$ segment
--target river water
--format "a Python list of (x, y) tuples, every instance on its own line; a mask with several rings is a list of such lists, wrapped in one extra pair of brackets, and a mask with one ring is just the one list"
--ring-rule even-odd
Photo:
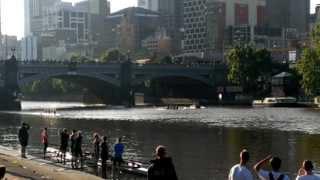
[(293, 178), (302, 160), (311, 158), (316, 164), (316, 170), (320, 169), (320, 110), (297, 108), (245, 108), (223, 107), (213, 107), (201, 109), (167, 110), (163, 108), (139, 108), (127, 109), (118, 107), (108, 108), (58, 110), (55, 116), (44, 114), (41, 108), (68, 107), (83, 106), (78, 103), (65, 103), (23, 102), (23, 112), (0, 112), (0, 134), (6, 134), (15, 133), (23, 120), (32, 126), (30, 139), (32, 147), (38, 147), (40, 142), (40, 128), (49, 127), (50, 131), (50, 143), (59, 144), (58, 132), (63, 128), (82, 130), (89, 149), (91, 135), (95, 132), (108, 136), (111, 145), (116, 138), (122, 136), (126, 147), (125, 158), (146, 162), (154, 157), (154, 147), (159, 144), (167, 145), (169, 154), (173, 158), (180, 180), (220, 180), (227, 179), (229, 168), (239, 161), (239, 151), (243, 148), (247, 148), (251, 154), (250, 166), (270, 153), (283, 159), (282, 169)]

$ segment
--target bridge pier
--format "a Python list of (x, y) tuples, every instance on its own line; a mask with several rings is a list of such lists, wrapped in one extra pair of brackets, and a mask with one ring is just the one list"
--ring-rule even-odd
[(21, 103), (19, 97), (18, 75), (18, 67), (17, 62), (15, 56), (12, 56), (10, 59), (5, 61), (4, 66), (1, 73), (1, 79), (2, 83), (0, 85), (0, 110), (17, 111), (21, 110)]
[(121, 88), (121, 94), (122, 104), (128, 106), (128, 107), (132, 107), (134, 104), (133, 98), (134, 94), (132, 87), (131, 80), (132, 82), (132, 64), (128, 58), (128, 61), (125, 62), (121, 64), (120, 76)]

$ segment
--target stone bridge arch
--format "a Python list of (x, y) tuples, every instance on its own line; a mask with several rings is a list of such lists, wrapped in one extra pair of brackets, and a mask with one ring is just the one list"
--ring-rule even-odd
[(108, 76), (97, 73), (91, 73), (71, 72), (56, 72), (48, 73), (44, 72), (40, 73), (26, 73), (20, 72), (18, 78), (18, 84), (20, 87), (28, 84), (34, 81), (40, 80), (44, 80), (52, 78), (74, 77), (84, 77), (86, 78), (98, 80), (104, 83), (109, 84), (116, 87), (120, 87), (120, 83), (117, 79), (109, 77)]
[(47, 80), (53, 78), (61, 79), (78, 84), (83, 87), (87, 89), (90, 93), (94, 95), (104, 103), (107, 104), (121, 104), (121, 90), (120, 92), (121, 86), (119, 80), (115, 77), (110, 77), (106, 75), (99, 73), (75, 72), (47, 72), (35, 73), (33, 74), (29, 73), (23, 74), (23, 72), (19, 72), (18, 79), (18, 85), (21, 90), (21, 87), (31, 83), (38, 80)]
[(153, 74), (142, 77), (135, 76), (133, 82), (134, 90), (138, 92), (143, 91), (146, 97), (155, 98), (155, 99), (171, 97), (169, 98), (177, 98), (200, 99), (214, 99), (216, 96), (215, 84), (214, 79), (210, 77), (210, 74), (202, 75), (196, 74), (198, 75), (185, 73), (173, 73)]
[(135, 79), (133, 81), (133, 85), (138, 85), (146, 82), (147, 81), (152, 81), (152, 80), (165, 78), (176, 77), (184, 78), (200, 82), (210, 87), (214, 87), (215, 85), (214, 81), (208, 76), (211, 76), (209, 75), (205, 75), (209, 77), (207, 77), (206, 77), (199, 75), (194, 75), (179, 73), (166, 73), (162, 74), (158, 74), (150, 75), (142, 77), (135, 77)]

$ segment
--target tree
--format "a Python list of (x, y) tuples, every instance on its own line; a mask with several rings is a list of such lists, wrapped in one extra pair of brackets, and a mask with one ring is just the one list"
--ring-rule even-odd
[(125, 60), (126, 60), (126, 56), (118, 49), (111, 49), (107, 51), (105, 51), (107, 52), (103, 54), (101, 58), (101, 61), (105, 63), (108, 62), (121, 62)]
[(301, 82), (300, 82), (304, 90), (307, 95), (319, 95), (320, 91), (320, 24), (317, 24), (313, 30), (311, 36), (312, 46), (308, 48), (305, 48), (302, 54), (302, 56), (297, 65), (297, 71), (302, 78)]
[(303, 52), (302, 57), (298, 62), (297, 69), (298, 73), (302, 76), (301, 84), (304, 89), (305, 93), (308, 95), (318, 95), (320, 90), (320, 53), (319, 49), (310, 48), (306, 48)]
[(88, 57), (79, 55), (80, 54), (73, 54), (70, 59), (71, 62), (86, 63), (90, 62), (90, 59)]
[(144, 48), (141, 48), (137, 50), (132, 54), (132, 58), (136, 60), (143, 59), (147, 59), (151, 58), (152, 54), (148, 49)]
[(242, 47), (237, 47), (233, 49), (229, 52), (227, 57), (228, 61), (228, 80), (234, 84), (238, 85), (243, 87), (245, 92), (249, 94), (252, 93), (258, 94), (260, 92), (256, 90), (262, 90), (263, 86), (261, 86), (261, 83), (265, 83), (269, 81), (271, 76), (272, 70), (272, 65), (270, 52), (264, 49), (258, 50), (250, 46), (244, 46)]

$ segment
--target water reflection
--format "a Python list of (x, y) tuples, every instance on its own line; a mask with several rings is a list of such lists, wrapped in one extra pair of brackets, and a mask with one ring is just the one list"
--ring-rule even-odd
[(45, 126), (50, 128), (50, 143), (59, 144), (58, 131), (63, 128), (83, 130), (85, 140), (89, 149), (92, 133), (96, 132), (109, 137), (109, 142), (113, 143), (117, 137), (123, 136), (126, 149), (126, 157), (142, 161), (147, 161), (153, 158), (154, 147), (159, 144), (167, 145), (169, 153), (174, 159), (179, 177), (184, 180), (217, 180), (226, 179), (230, 167), (239, 161), (239, 151), (243, 148), (250, 150), (252, 158), (250, 165), (270, 153), (283, 158), (283, 170), (289, 173), (293, 177), (303, 159), (311, 159), (320, 164), (320, 157), (319, 112), (310, 110), (300, 109), (246, 109), (224, 108), (211, 108), (197, 111), (171, 111), (155, 109), (122, 109), (74, 111), (59, 111), (60, 116), (54, 117), (35, 116), (22, 113), (18, 114), (0, 114), (1, 132), (10, 127), (16, 127), (20, 125), (21, 121), (25, 121), (31, 125), (31, 145), (40, 146), (40, 129)]

